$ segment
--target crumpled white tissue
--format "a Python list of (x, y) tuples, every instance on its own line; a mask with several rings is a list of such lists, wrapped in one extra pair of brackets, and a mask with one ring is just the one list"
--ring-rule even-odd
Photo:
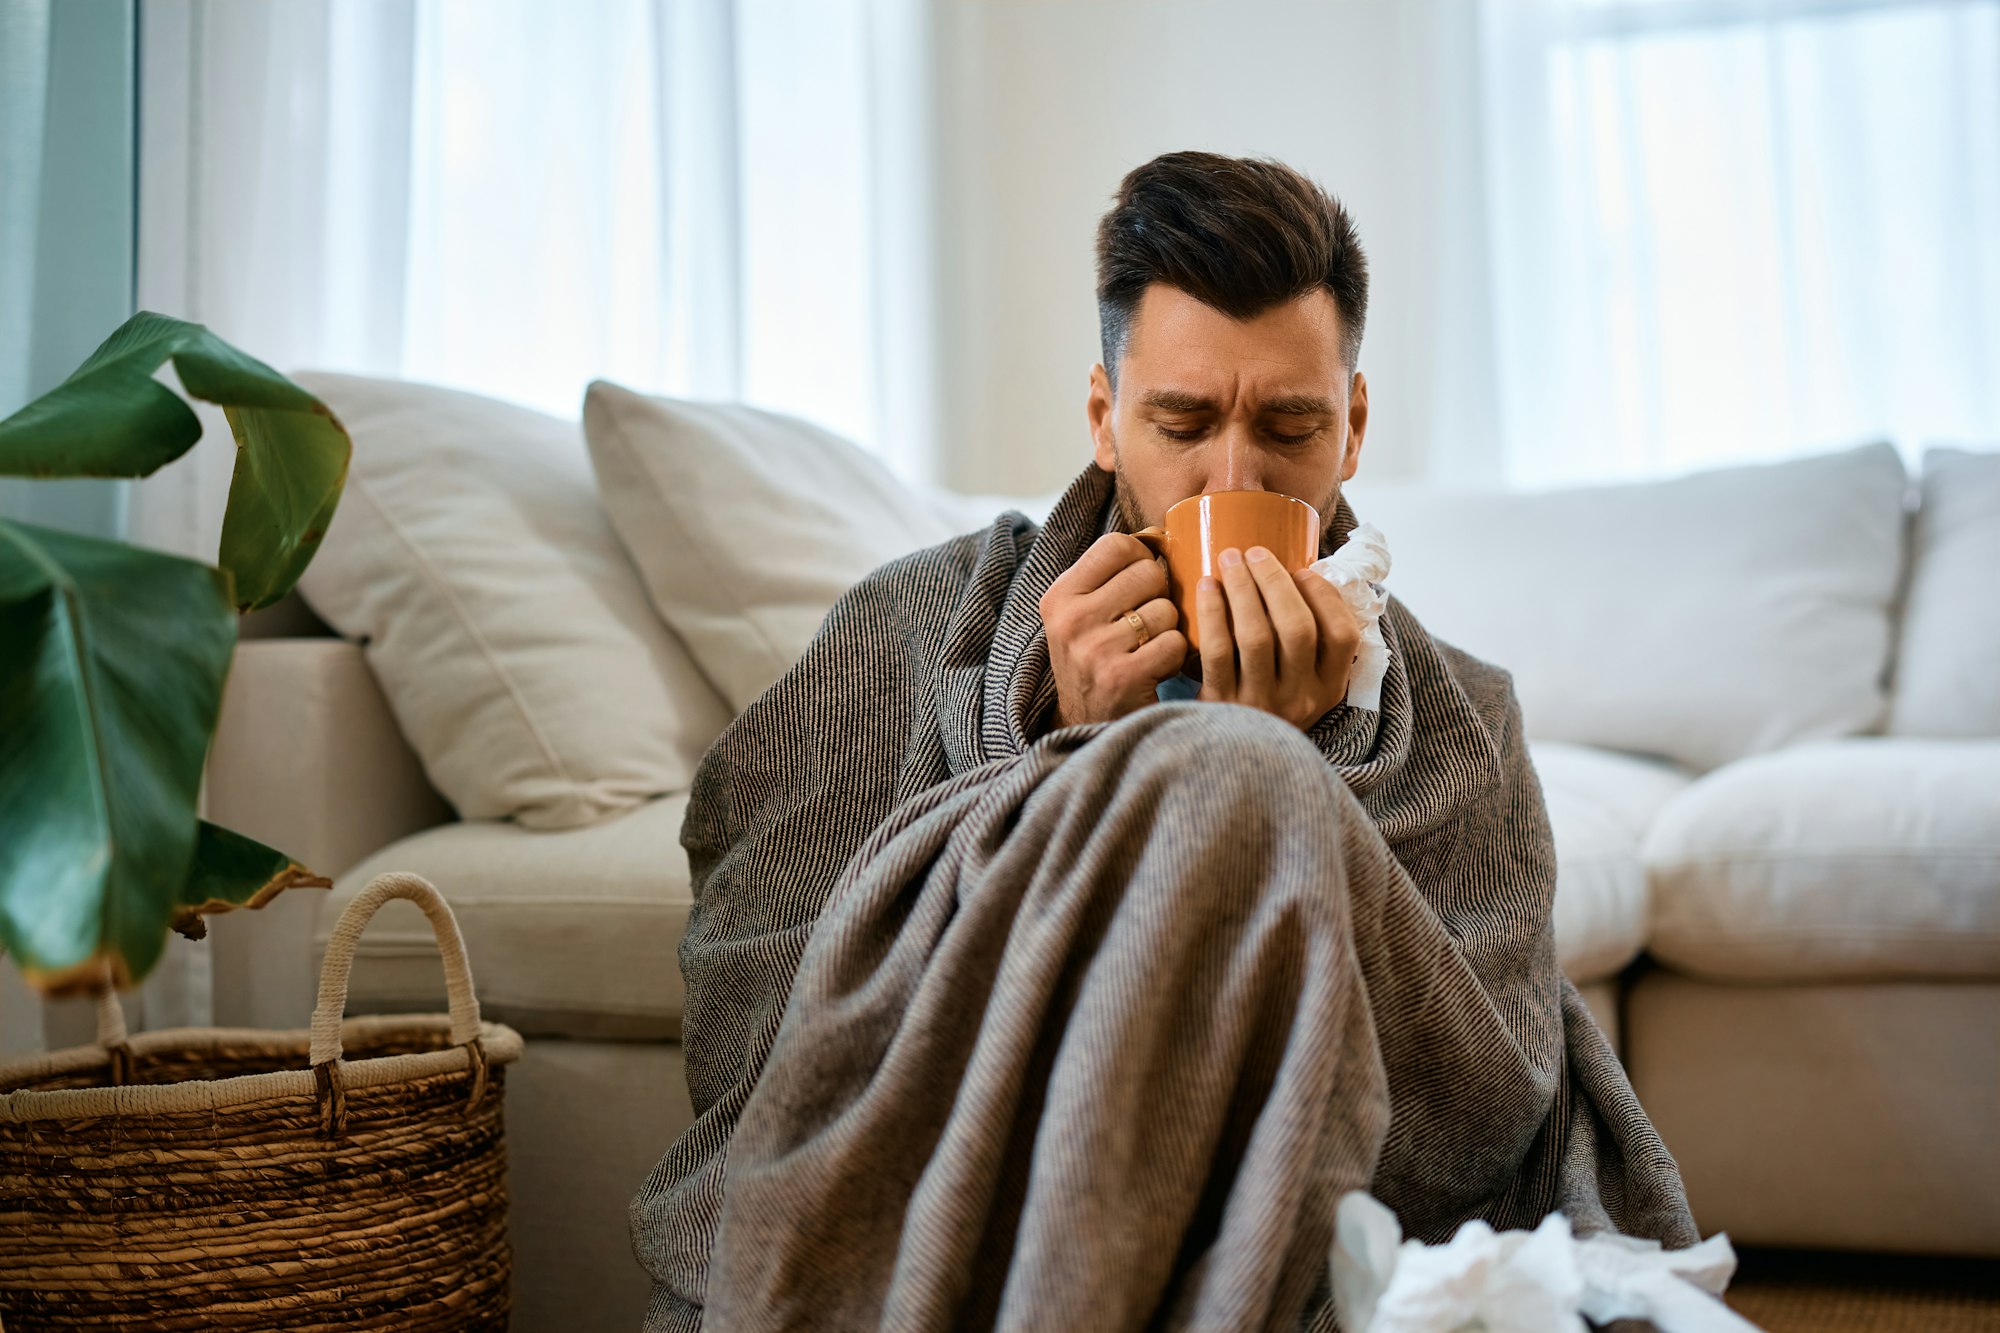
[(1681, 1250), (1666, 1250), (1656, 1242), (1603, 1233), (1579, 1241), (1562, 1213), (1552, 1213), (1533, 1231), (1495, 1232), (1481, 1220), (1468, 1222), (1445, 1244), (1433, 1246), (1403, 1238), (1393, 1211), (1358, 1189), (1344, 1196), (1339, 1205), (1331, 1274), (1337, 1312), (1343, 1333), (1586, 1333), (1586, 1318), (1598, 1324), (1626, 1318), (1650, 1320), (1660, 1333), (1756, 1333), (1755, 1327), (1717, 1299), (1735, 1271), (1736, 1259), (1725, 1234)]
[(1351, 671), (1346, 702), (1354, 707), (1379, 711), (1381, 685), (1387, 670), (1390, 653), (1378, 624), (1388, 598), (1380, 586), (1390, 572), (1391, 558), (1382, 532), (1371, 524), (1359, 524), (1337, 551), (1315, 563), (1309, 568), (1329, 581), (1340, 593), (1362, 628), (1358, 658)]

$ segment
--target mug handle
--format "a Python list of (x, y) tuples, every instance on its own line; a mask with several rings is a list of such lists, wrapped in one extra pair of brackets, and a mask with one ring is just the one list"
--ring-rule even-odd
[(1167, 534), (1163, 527), (1155, 526), (1146, 528), (1132, 534), (1135, 538), (1145, 544), (1155, 557), (1162, 557), (1166, 556)]

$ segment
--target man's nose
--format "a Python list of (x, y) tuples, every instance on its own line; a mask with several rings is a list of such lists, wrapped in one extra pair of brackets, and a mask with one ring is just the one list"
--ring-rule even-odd
[(1265, 490), (1261, 473), (1262, 454), (1256, 447), (1249, 425), (1232, 423), (1217, 434), (1204, 493), (1243, 490)]

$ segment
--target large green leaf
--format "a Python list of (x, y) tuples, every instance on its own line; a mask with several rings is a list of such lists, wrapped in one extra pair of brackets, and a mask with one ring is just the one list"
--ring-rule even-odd
[(243, 611), (272, 605), (290, 591), (310, 563), (330, 523), (343, 488), (350, 456), (349, 436), (331, 415), (230, 408), (226, 413), (240, 443), (221, 535), (219, 564), (233, 576), (235, 603)]
[(132, 547), (0, 521), (0, 943), (35, 984), (53, 993), (96, 985), (108, 965), (117, 985), (136, 983), (154, 966), (182, 897), (197, 836), (196, 797), (236, 633), (225, 577), (209, 566)]
[(285, 889), (299, 887), (330, 888), (331, 880), (313, 874), (284, 854), (259, 842), (206, 821), (201, 820), (193, 856), (172, 921), (173, 929), (195, 940), (206, 934), (204, 916), (240, 908), (259, 909)]
[(235, 581), (235, 602), (243, 611), (273, 604), (289, 591), (312, 558), (334, 512), (345, 479), (352, 444), (325, 404), (275, 370), (240, 352), (200, 325), (142, 311), (117, 330), (63, 383), (0, 423), (0, 474), (37, 477), (72, 476), (138, 477), (147, 475), (184, 453), (201, 435), (200, 421), (182, 399), (152, 377), (161, 364), (170, 359), (187, 393), (223, 406), (239, 449), (225, 516), (219, 562)]

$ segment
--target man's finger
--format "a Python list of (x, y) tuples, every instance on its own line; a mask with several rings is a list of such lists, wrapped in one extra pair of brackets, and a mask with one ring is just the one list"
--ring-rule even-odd
[[(1127, 654), (1142, 652), (1158, 637), (1179, 630), (1179, 613), (1173, 602), (1162, 597), (1153, 599), (1110, 620), (1093, 634), (1093, 641), (1105, 645), (1110, 651)], [(1144, 627), (1143, 635), (1132, 619), (1135, 615)]]
[(1155, 689), (1161, 682), (1180, 673), (1188, 652), (1188, 644), (1184, 635), (1177, 629), (1169, 629), (1150, 640), (1133, 654), (1134, 665), (1144, 673)]
[(1096, 540), (1071, 567), (1058, 576), (1051, 584), (1050, 593), (1078, 598), (1096, 592), (1122, 571), (1142, 561), (1150, 562), (1153, 556), (1147, 547), (1129, 534), (1107, 533)]
[(1218, 561), (1223, 591), (1227, 601), (1237, 660), (1237, 691), (1241, 701), (1260, 705), (1271, 697), (1275, 686), (1276, 646), (1273, 627), (1265, 608), (1261, 592), (1240, 551), (1232, 549), (1223, 552)]
[(1351, 609), (1335, 587), (1324, 578), (1307, 570), (1300, 570), (1296, 577), (1298, 587), (1316, 622), (1319, 646), (1317, 668), (1320, 677), (1333, 683), (1344, 683), (1350, 672), (1359, 645), (1360, 627)]
[(1317, 673), (1319, 628), (1314, 614), (1293, 577), (1267, 548), (1253, 547), (1246, 555), (1246, 565), (1256, 582), (1272, 625), (1276, 644), (1275, 672), (1281, 677), (1296, 673)]
[(1078, 600), (1096, 618), (1106, 621), (1115, 620), (1133, 609), (1162, 596), (1167, 591), (1168, 581), (1165, 571), (1143, 546), (1135, 542), (1141, 554), (1141, 559), (1118, 570), (1095, 591), (1080, 596)]
[(1203, 677), (1202, 698), (1234, 701), (1236, 694), (1236, 648), (1230, 629), (1225, 596), (1219, 581), (1212, 576), (1203, 576), (1198, 583), (1195, 598), (1195, 609), (1201, 644), (1200, 653)]
[[(1146, 628), (1148, 644), (1168, 634), (1177, 632), (1179, 628), (1179, 611), (1175, 604), (1165, 597), (1156, 597), (1137, 608), (1132, 614), (1138, 614)], [(1136, 648), (1143, 648), (1146, 644), (1138, 644)], [(1136, 640), (1137, 633), (1135, 628), (1134, 635)]]

